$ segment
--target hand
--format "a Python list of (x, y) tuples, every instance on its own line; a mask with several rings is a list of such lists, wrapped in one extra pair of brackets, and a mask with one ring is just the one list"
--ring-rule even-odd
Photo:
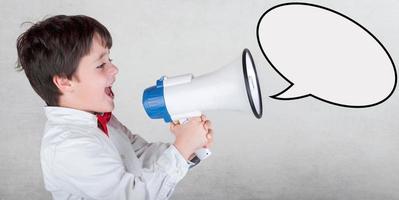
[(208, 132), (207, 129), (211, 124), (205, 125), (205, 121), (202, 121), (202, 117), (194, 117), (189, 119), (187, 123), (181, 124), (177, 124), (171, 123), (170, 128), (171, 132), (177, 137), (174, 144), (175, 146), (183, 156), (186, 160), (198, 149), (205, 146), (208, 142), (207, 136)]

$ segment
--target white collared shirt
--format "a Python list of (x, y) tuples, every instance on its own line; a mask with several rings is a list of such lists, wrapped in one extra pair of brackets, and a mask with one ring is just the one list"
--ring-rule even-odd
[(44, 107), (48, 119), (45, 128), (41, 146), (41, 163), (44, 179), (45, 187), (52, 195), (55, 200), (72, 199), (93, 199), (124, 200), (133, 199), (137, 200), (168, 199), (177, 183), (186, 175), (189, 167), (186, 161), (173, 145), (161, 143), (149, 143), (139, 136), (133, 134), (113, 116), (107, 125), (109, 138), (97, 127), (97, 119), (95, 115), (84, 111), (62, 107)]

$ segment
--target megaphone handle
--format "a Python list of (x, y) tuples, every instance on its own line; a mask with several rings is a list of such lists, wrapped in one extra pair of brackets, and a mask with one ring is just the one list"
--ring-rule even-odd
[(201, 160), (203, 160), (210, 156), (211, 155), (211, 151), (209, 149), (205, 148), (200, 148), (202, 149), (197, 149), (199, 150), (195, 151), (195, 155)]
[(192, 163), (190, 167), (191, 168), (195, 166), (201, 162), (201, 161), (205, 159), (209, 156), (211, 155), (211, 151), (209, 149), (205, 148), (202, 148), (198, 150), (195, 152), (195, 156), (189, 161)]

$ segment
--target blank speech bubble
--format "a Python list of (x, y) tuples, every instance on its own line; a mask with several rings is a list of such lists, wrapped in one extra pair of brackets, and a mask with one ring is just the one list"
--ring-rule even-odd
[(312, 96), (325, 102), (340, 106), (357, 108), (374, 106), (383, 102), (389, 98), (395, 90), (397, 79), (396, 70), (392, 59), (388, 52), (379, 40), (369, 31), (361, 25), (348, 17), (336, 11), (317, 5), (305, 3), (288, 3), (275, 6), (265, 12), (259, 20), (257, 27), (257, 36), (259, 45), (268, 62), (281, 76), (291, 84), (287, 89), (271, 97), (275, 99), (289, 100)]

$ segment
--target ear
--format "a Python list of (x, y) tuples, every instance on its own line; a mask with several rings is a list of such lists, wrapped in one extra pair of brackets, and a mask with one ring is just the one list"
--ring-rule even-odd
[(68, 77), (64, 77), (57, 75), (56, 74), (53, 78), (53, 82), (63, 94), (67, 92), (68, 92), (72, 91), (73, 87), (72, 81), (67, 78)]

